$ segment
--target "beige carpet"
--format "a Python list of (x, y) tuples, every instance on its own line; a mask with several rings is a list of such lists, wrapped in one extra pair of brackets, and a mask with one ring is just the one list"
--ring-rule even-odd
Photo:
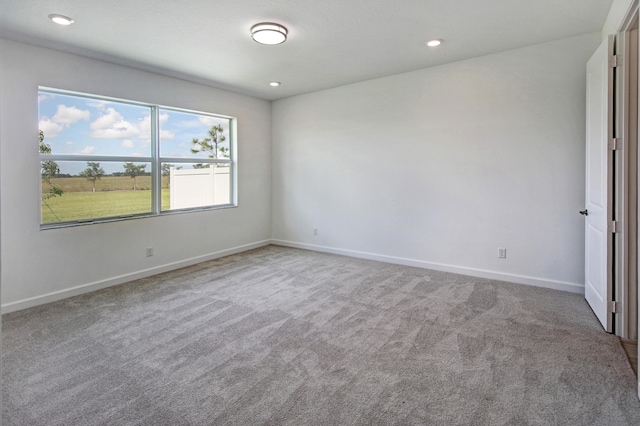
[(280, 247), (270, 246), (59, 302), (3, 316), (3, 425), (378, 425), (640, 425), (640, 403), (637, 399), (635, 378), (617, 338), (603, 332), (581, 295)]

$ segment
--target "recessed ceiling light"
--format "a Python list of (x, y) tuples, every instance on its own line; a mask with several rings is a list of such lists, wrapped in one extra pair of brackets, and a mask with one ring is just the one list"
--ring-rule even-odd
[(442, 42), (442, 40), (440, 39), (433, 39), (425, 43), (430, 47), (434, 47), (439, 46)]
[(283, 43), (287, 38), (288, 30), (282, 25), (274, 23), (260, 23), (251, 27), (251, 35), (254, 40), (255, 41), (262, 44), (274, 45)]
[(75, 21), (71, 18), (63, 15), (57, 14), (50, 14), (48, 16), (50, 20), (57, 24), (66, 26), (71, 25)]
[(281, 82), (277, 81), (273, 81), (268, 84), (273, 87), (277, 87), (281, 85)]

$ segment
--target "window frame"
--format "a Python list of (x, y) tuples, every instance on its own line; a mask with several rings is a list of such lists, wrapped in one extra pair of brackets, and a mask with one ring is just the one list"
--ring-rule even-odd
[[(164, 105), (80, 92), (42, 86), (38, 86), (38, 95), (45, 93), (78, 97), (92, 100), (116, 102), (136, 106), (150, 108), (150, 156), (123, 156), (80, 154), (39, 154), (39, 163), (49, 160), (57, 162), (119, 162), (146, 163), (151, 165), (151, 211), (142, 213), (65, 221), (42, 223), (42, 201), (40, 205), (40, 229), (43, 230), (135, 219), (177, 214), (223, 209), (237, 207), (237, 118), (232, 116)], [(229, 191), (230, 203), (168, 210), (162, 210), (162, 163), (181, 164), (201, 163), (206, 164), (228, 164), (230, 168)], [(214, 117), (219, 119), (228, 120), (229, 158), (173, 157), (161, 155), (160, 124), (159, 116), (161, 110), (173, 111), (183, 113)], [(39, 178), (39, 194), (42, 195), (42, 176)]]

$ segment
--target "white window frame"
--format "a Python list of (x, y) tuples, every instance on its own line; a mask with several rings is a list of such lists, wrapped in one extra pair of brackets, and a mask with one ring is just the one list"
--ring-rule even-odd
[[(151, 164), (151, 171), (152, 203), (150, 212), (89, 219), (83, 219), (46, 223), (42, 223), (42, 210), (40, 216), (40, 230), (99, 223), (109, 222), (139, 218), (145, 218), (166, 215), (237, 207), (237, 118), (231, 116), (175, 107), (92, 94), (40, 86), (37, 93), (47, 93), (79, 97), (95, 100), (109, 101), (150, 108), (151, 128), (151, 141), (150, 156), (109, 156), (78, 154), (39, 154), (40, 163), (49, 160), (57, 162), (119, 162), (146, 163)], [(160, 110), (165, 110), (207, 116), (229, 120), (229, 158), (171, 157), (160, 156), (160, 139), (159, 118)], [(230, 203), (170, 210), (162, 210), (162, 163), (181, 164), (201, 163), (206, 164), (228, 164), (230, 168)], [(41, 178), (39, 196), (42, 190), (42, 180)]]

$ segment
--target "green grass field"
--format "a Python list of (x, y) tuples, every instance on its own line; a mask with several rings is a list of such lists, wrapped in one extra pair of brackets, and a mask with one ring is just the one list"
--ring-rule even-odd
[[(96, 181), (96, 190), (94, 194), (92, 183), (85, 178), (79, 177), (53, 178), (52, 183), (63, 190), (63, 196), (52, 197), (42, 201), (42, 223), (51, 223), (146, 213), (151, 212), (151, 176), (140, 176), (136, 178), (136, 191), (133, 191), (133, 179), (127, 176), (106, 176)], [(169, 209), (169, 176), (162, 176), (162, 210)], [(43, 182), (42, 189), (45, 194), (48, 190), (48, 185)]]
[[(64, 192), (62, 196), (50, 198), (42, 201), (42, 223), (50, 223), (117, 216), (133, 214), (147, 213), (151, 211), (151, 190), (129, 191), (89, 192)], [(169, 190), (162, 190), (162, 210), (169, 210)]]

